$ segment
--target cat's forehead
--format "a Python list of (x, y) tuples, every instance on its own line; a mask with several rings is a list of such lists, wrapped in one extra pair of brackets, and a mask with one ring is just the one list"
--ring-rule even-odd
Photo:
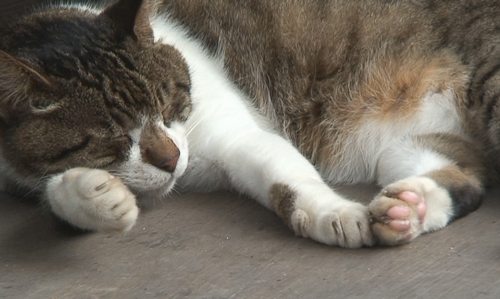
[[(73, 9), (62, 9), (54, 11), (31, 15), (13, 26), (12, 31), (4, 40), (6, 47), (16, 56), (31, 61), (36, 64), (49, 74), (54, 71), (56, 75), (61, 75), (56, 72), (60, 69), (83, 69), (94, 66), (116, 58), (113, 52), (121, 51), (134, 52), (138, 47), (134, 48), (132, 43), (118, 42), (117, 34), (112, 30), (112, 26), (96, 16), (86, 12)], [(130, 62), (132, 54), (125, 58)]]
[(92, 96), (96, 100), (101, 97), (108, 102), (117, 101), (128, 102), (130, 111), (140, 106), (142, 110), (153, 108), (154, 103), (150, 88), (165, 77), (158, 78), (148, 77), (144, 72), (143, 64), (148, 63), (154, 66), (149, 53), (132, 42), (125, 42), (117, 36), (110, 24), (88, 12), (76, 9), (61, 9), (32, 15), (20, 21), (2, 43), (16, 56), (35, 66), (40, 72), (56, 83), (73, 103), (78, 106), (78, 102), (86, 105)]
[(102, 22), (94, 15), (89, 12), (82, 10), (67, 8), (49, 10), (28, 15), (9, 27), (9, 31), (3, 42), (6, 43), (8, 48), (20, 51), (32, 51), (39, 50), (38, 54), (48, 50), (53, 47), (66, 50), (80, 46), (85, 43), (90, 43), (98, 38), (102, 38), (110, 34), (111, 29), (98, 23)]
[(14, 25), (1, 42), (2, 47), (24, 64), (28, 65), (47, 81), (51, 83), (49, 95), (35, 88), (31, 90), (30, 98), (38, 97), (42, 108), (48, 102), (62, 108), (57, 112), (58, 117), (71, 119), (76, 112), (83, 119), (89, 116), (99, 122), (107, 122), (110, 117), (119, 121), (137, 124), (143, 117), (158, 116), (171, 110), (173, 114), (188, 104), (190, 80), (188, 70), (181, 55), (174, 48), (160, 44), (151, 44), (145, 45), (116, 27), (110, 20), (92, 12), (71, 8), (63, 8), (31, 15)]

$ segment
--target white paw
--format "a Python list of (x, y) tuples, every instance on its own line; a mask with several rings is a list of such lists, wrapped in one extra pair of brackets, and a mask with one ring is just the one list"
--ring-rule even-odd
[(432, 179), (424, 177), (411, 177), (413, 178), (404, 179), (389, 185), (370, 203), (369, 209), (373, 220), (372, 227), (373, 232), (380, 244), (387, 245), (396, 245), (406, 243), (412, 240), (423, 233), (441, 228), (447, 224), (451, 214), (451, 199), (446, 190), (438, 186)]
[(139, 211), (137, 207), (135, 197), (121, 181), (107, 172), (103, 170), (80, 168), (75, 168), (67, 171), (63, 174), (51, 179), (47, 188), (47, 198), (55, 214), (72, 224), (80, 228), (99, 231), (127, 231), (134, 225), (137, 219)]
[(292, 226), (297, 233), (305, 237), (310, 237), (315, 240), (330, 245), (335, 245), (348, 248), (356, 248), (373, 245), (373, 240), (369, 222), (368, 209), (360, 204), (353, 203), (345, 206), (327, 209), (320, 211), (314, 211), (307, 212), (301, 209), (297, 209), (292, 215)]
[(302, 190), (298, 192), (293, 211), (290, 218), (290, 225), (297, 234), (304, 237), (309, 237), (324, 244), (333, 245), (349, 248), (358, 248), (364, 246), (372, 246), (374, 242), (370, 226), (370, 221), (368, 209), (361, 204), (345, 200), (340, 197), (327, 187), (320, 191), (310, 192), (313, 190)]

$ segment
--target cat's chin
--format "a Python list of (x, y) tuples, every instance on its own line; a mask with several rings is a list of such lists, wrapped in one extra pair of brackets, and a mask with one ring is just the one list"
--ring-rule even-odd
[(165, 198), (170, 194), (174, 187), (177, 181), (177, 177), (171, 176), (169, 180), (165, 183), (153, 186), (148, 186), (146, 189), (145, 186), (129, 186), (132, 192), (142, 197), (161, 199)]
[(180, 176), (184, 173), (186, 167), (178, 167), (173, 173), (169, 173), (148, 165), (142, 163), (137, 165), (131, 164), (126, 165), (118, 169), (115, 169), (112, 173), (121, 179), (126, 186), (135, 194), (140, 196), (147, 194), (150, 198), (151, 196), (158, 197), (165, 197), (171, 192)]

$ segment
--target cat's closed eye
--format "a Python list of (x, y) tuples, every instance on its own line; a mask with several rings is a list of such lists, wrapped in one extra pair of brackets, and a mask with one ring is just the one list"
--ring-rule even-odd
[(132, 138), (128, 135), (120, 135), (122, 136), (113, 137), (109, 138), (108, 150), (100, 149), (101, 155), (97, 154), (94, 158), (95, 163), (101, 167), (108, 167), (114, 164), (118, 163), (123, 162), (124, 157), (129, 150), (133, 143)]
[(43, 98), (38, 98), (34, 99), (31, 99), (30, 104), (31, 111), (36, 114), (42, 114), (52, 112), (61, 107), (61, 105), (60, 104), (49, 99)]
[(187, 103), (183, 102), (176, 102), (171, 105), (165, 109), (162, 113), (163, 119), (165, 126), (170, 127), (172, 121), (186, 121), (186, 120), (189, 115), (191, 111), (191, 105)]
[(176, 86), (174, 97), (174, 101), (170, 103), (161, 111), (164, 123), (168, 127), (170, 126), (172, 121), (180, 121), (185, 122), (191, 112), (191, 102), (189, 101), (190, 93), (190, 88), (189, 84), (178, 82), (174, 85)]

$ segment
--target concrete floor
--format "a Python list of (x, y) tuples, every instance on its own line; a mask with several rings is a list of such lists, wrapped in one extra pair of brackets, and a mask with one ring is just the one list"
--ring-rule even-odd
[[(328, 247), (308, 240), (295, 237), (274, 215), (251, 200), (228, 193), (181, 195), (162, 202), (150, 202), (145, 205), (138, 225), (127, 235), (84, 234), (73, 232), (55, 221), (36, 204), (2, 195), (0, 199), (0, 298), (496, 298), (500, 298), (500, 190), (493, 190), (480, 210), (438, 232), (420, 237), (409, 245), (392, 248), (378, 248), (351, 250)], [(375, 190), (363, 187), (340, 190), (345, 194), (360, 201), (370, 199)]]

